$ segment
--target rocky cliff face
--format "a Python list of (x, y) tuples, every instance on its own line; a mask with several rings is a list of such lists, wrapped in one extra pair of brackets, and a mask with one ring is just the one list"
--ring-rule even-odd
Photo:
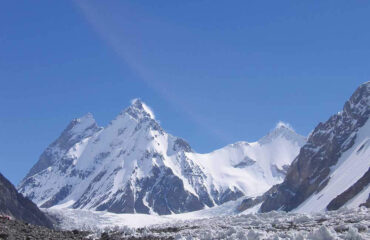
[(284, 182), (273, 187), (270, 191), (265, 194), (263, 203), (260, 211), (265, 212), (273, 210), (282, 210), (289, 211), (295, 209), (298, 211), (316, 211), (328, 209), (333, 210), (345, 205), (358, 205), (366, 201), (369, 195), (369, 178), (368, 170), (370, 166), (370, 122), (368, 121), (370, 113), (370, 81), (359, 87), (345, 104), (342, 111), (334, 115), (327, 121), (318, 125), (309, 137), (307, 142), (301, 149), (299, 154), (290, 167)]
[(98, 127), (91, 115), (74, 120), (54, 143), (49, 146), (19, 186), (18, 190), (41, 206), (46, 208), (58, 205), (73, 208), (89, 209), (119, 213), (147, 213), (168, 214), (192, 211), (221, 204), (245, 195), (250, 196), (261, 194), (273, 185), (282, 181), (285, 175), (286, 168), (298, 153), (299, 149), (305, 142), (305, 138), (297, 134), (286, 125), (281, 124), (268, 135), (259, 141), (252, 143), (242, 142), (230, 145), (208, 154), (196, 154), (187, 142), (182, 139), (166, 133), (155, 119), (149, 107), (139, 100), (134, 100), (132, 105), (123, 111), (105, 128)]
[(28, 199), (23, 197), (22, 194), (18, 193), (14, 186), (0, 173), (0, 215), (9, 215), (19, 220), (29, 223), (37, 225), (45, 226), (51, 228), (52, 224), (50, 220), (41, 212), (35, 204)]

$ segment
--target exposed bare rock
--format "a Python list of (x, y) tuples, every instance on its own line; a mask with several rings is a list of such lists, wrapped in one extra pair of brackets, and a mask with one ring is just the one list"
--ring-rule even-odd
[[(266, 198), (261, 207), (261, 212), (267, 212), (273, 210), (282, 210), (289, 211), (297, 207), (301, 204), (313, 194), (321, 192), (331, 180), (330, 175), (333, 167), (337, 164), (339, 159), (347, 150), (352, 148), (356, 140), (358, 131), (368, 121), (370, 113), (370, 82), (362, 84), (345, 104), (342, 111), (334, 115), (327, 121), (318, 125), (309, 137), (307, 142), (301, 149), (299, 154), (290, 167), (284, 182), (273, 187), (265, 196)], [(365, 177), (364, 181), (362, 181), (340, 197), (334, 203), (330, 204), (330, 208), (336, 208), (345, 202), (361, 189), (369, 183), (369, 179)], [(364, 145), (367, 149), (368, 145), (365, 141)], [(357, 150), (360, 155), (361, 147)], [(365, 170), (369, 167), (370, 162), (366, 161), (369, 163)], [(365, 154), (363, 158), (368, 159)], [(341, 187), (337, 185), (337, 189)]]
[(53, 226), (51, 221), (43, 214), (33, 202), (23, 196), (22, 194), (18, 193), (14, 186), (0, 173), (0, 215), (8, 215), (20, 220), (37, 225), (39, 225), (51, 228)]

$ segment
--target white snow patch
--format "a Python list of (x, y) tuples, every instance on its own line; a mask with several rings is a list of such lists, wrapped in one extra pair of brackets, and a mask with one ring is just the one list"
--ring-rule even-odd
[[(304, 202), (296, 209), (293, 211), (298, 212), (317, 212), (325, 210), (330, 201), (357, 182), (366, 172), (369, 168), (370, 162), (370, 149), (369, 144), (370, 122), (369, 120), (358, 130), (354, 145), (352, 147), (342, 154), (337, 163), (332, 169), (332, 171), (329, 175), (330, 179), (327, 185), (319, 192), (314, 194)], [(348, 206), (357, 207), (360, 202), (358, 201), (354, 201)], [(358, 200), (362, 200), (365, 196), (361, 196)], [(368, 189), (364, 191), (366, 195)]]

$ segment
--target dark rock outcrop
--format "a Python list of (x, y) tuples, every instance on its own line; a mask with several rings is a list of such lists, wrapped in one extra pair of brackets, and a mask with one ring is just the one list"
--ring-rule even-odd
[(8, 240), (17, 239), (44, 239), (63, 240), (68, 239), (73, 240), (77, 240), (88, 239), (87, 237), (89, 233), (76, 230), (70, 231), (58, 231), (41, 226), (38, 226), (26, 223), (16, 220), (12, 220), (5, 218), (0, 217), (0, 239), (10, 239)]
[(17, 219), (21, 220), (25, 222), (52, 228), (53, 224), (38, 208), (33, 202), (23, 196), (22, 194), (18, 193), (14, 186), (0, 173), (0, 214), (5, 215), (9, 215)]
[[(140, 213), (149, 214), (150, 212), (149, 205), (153, 211), (159, 214), (167, 214), (193, 211), (202, 209), (205, 206), (199, 198), (191, 193), (185, 190), (183, 183), (180, 178), (173, 174), (172, 170), (170, 168), (162, 167), (154, 167), (152, 171), (152, 176), (141, 179), (137, 179), (135, 185), (138, 187), (135, 191), (131, 185), (127, 184), (123, 191), (117, 192), (118, 197), (115, 197), (111, 200), (96, 206), (97, 211), (107, 211), (115, 213)], [(88, 191), (72, 206), (75, 208), (82, 208), (92, 200), (88, 197), (93, 195)]]
[(246, 209), (253, 208), (251, 207), (258, 205), (256, 204), (260, 204), (263, 200), (263, 196), (258, 196), (260, 197), (252, 198), (247, 198), (243, 200), (237, 209), (240, 212), (242, 212), (246, 210)]
[(360, 205), (360, 207), (365, 207), (370, 208), (370, 193), (366, 202)]
[(65, 198), (70, 192), (72, 186), (71, 185), (67, 185), (63, 187), (62, 187), (57, 194), (56, 194), (49, 200), (42, 205), (41, 204), (41, 208), (47, 208), (51, 207), (59, 202), (60, 200)]
[(353, 185), (348, 189), (339, 195), (330, 202), (327, 207), (328, 210), (336, 210), (338, 209), (359, 193), (366, 187), (367, 187), (370, 182), (370, 167), (367, 172)]
[(281, 210), (290, 211), (298, 206), (315, 192), (320, 192), (330, 180), (329, 176), (331, 167), (335, 165), (342, 154), (344, 152), (352, 147), (356, 138), (356, 131), (363, 126), (369, 118), (370, 112), (370, 82), (362, 84), (345, 104), (342, 112), (334, 115), (325, 123), (321, 123), (314, 129), (307, 142), (301, 149), (299, 154), (290, 167), (283, 183), (275, 186), (266, 194), (265, 199), (261, 207), (261, 211), (265, 212), (273, 210)]

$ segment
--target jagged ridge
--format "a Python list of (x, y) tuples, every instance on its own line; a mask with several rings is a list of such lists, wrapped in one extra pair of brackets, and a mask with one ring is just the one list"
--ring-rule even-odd
[[(337, 204), (332, 203), (329, 207), (331, 210), (336, 209), (346, 204), (349, 206), (358, 206), (362, 201), (365, 202), (369, 194), (369, 178), (364, 177), (361, 181), (361, 178), (369, 168), (370, 153), (369, 148), (370, 138), (369, 134), (370, 130), (370, 122), (368, 121), (370, 113), (370, 81), (361, 85), (344, 105), (343, 111), (332, 116), (327, 122), (319, 124), (312, 133), (289, 169), (284, 182), (274, 187), (264, 196), (265, 200), (261, 207), (261, 211), (265, 212), (278, 209), (289, 211), (294, 209), (304, 212), (325, 210), (329, 203), (336, 197)], [(362, 189), (363, 199), (355, 199)], [(340, 194), (351, 187), (359, 190), (349, 190), (344, 194)]]
[(60, 205), (76, 208), (103, 210), (118, 213), (149, 213), (168, 214), (192, 211), (221, 204), (244, 195), (254, 196), (262, 193), (274, 184), (282, 181), (287, 167), (298, 153), (299, 149), (305, 143), (305, 138), (297, 134), (291, 129), (281, 124), (268, 135), (257, 142), (252, 143), (242, 142), (227, 146), (208, 154), (196, 154), (186, 141), (166, 133), (155, 119), (152, 110), (137, 98), (128, 108), (123, 111), (104, 129), (97, 126), (91, 114), (73, 121), (56, 141), (49, 146), (19, 186), (19, 190), (42, 207), (49, 207)]

